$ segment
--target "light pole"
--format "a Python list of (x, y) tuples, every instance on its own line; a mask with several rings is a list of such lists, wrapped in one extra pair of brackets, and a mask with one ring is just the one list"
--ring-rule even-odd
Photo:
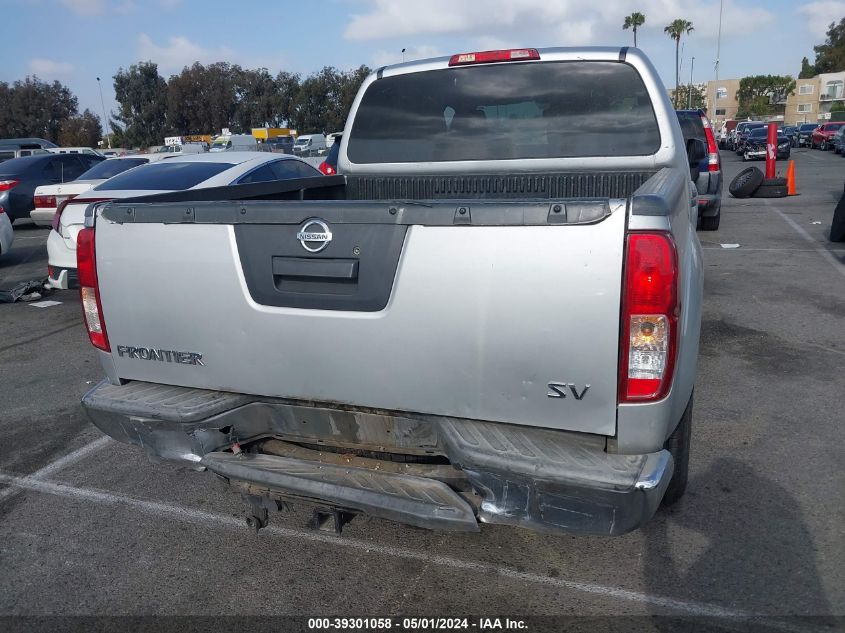
[[(713, 111), (712, 115), (715, 120), (717, 106), (718, 92), (719, 67), (720, 63), (720, 47), (722, 23), (723, 0), (720, 0), (720, 5), (718, 29), (717, 40), (717, 53), (715, 63), (715, 77), (714, 88)], [(725, 113), (725, 120), (727, 120), (726, 111)]]
[(404, 48), (401, 50), (402, 54), (402, 58), (403, 64), (405, 61), (405, 56), (406, 48)]
[(692, 109), (692, 96), (693, 74), (695, 57), (693, 55), (691, 58), (691, 63), (690, 78), (688, 94), (688, 109)]
[(96, 77), (100, 97), (104, 123), (109, 131), (107, 138), (108, 148), (112, 150), (111, 143), (111, 138), (110, 127), (107, 120), (101, 86), (101, 82), (100, 77)]

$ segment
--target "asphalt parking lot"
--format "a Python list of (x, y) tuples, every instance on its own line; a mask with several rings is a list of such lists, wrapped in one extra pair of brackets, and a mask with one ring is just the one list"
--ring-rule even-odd
[[(845, 179), (845, 159), (828, 152), (794, 150), (800, 196), (773, 200), (724, 198), (720, 231), (700, 234), (706, 267), (704, 319), (693, 428), (691, 477), (687, 495), (672, 511), (662, 511), (642, 530), (617, 538), (553, 536), (500, 526), (485, 527), (479, 535), (433, 533), (358, 516), (339, 537), (309, 531), (305, 506), (272, 518), (270, 527), (254, 535), (243, 524), (239, 499), (206, 474), (151, 464), (140, 450), (108, 440), (86, 421), (78, 400), (102, 374), (82, 324), (76, 292), (55, 292), (56, 307), (0, 304), (0, 615), (229, 615), (381, 616), (404, 614), (468, 616), (636, 616), (637, 630), (694, 630), (658, 616), (694, 617), (689, 626), (715, 618), (730, 631), (734, 617), (756, 616), (762, 631), (840, 631), (845, 619), (845, 454), (843, 439), (845, 373), (845, 244), (829, 244), (826, 234)], [(13, 251), (0, 260), (0, 288), (45, 275), (47, 231), (18, 221)], [(745, 166), (732, 152), (722, 152), (727, 181)]]

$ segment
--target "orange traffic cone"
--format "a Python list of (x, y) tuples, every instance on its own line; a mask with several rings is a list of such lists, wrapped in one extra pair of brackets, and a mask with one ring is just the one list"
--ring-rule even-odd
[(790, 196), (797, 195), (796, 189), (795, 170), (794, 160), (790, 160), (788, 166), (786, 177), (787, 183), (787, 195)]

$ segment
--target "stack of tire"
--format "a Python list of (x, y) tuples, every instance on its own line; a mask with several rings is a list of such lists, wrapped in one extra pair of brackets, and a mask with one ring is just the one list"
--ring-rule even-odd
[(787, 182), (785, 178), (778, 178), (766, 179), (763, 172), (758, 167), (749, 167), (738, 174), (729, 185), (729, 191), (732, 196), (738, 198), (778, 198), (787, 196)]

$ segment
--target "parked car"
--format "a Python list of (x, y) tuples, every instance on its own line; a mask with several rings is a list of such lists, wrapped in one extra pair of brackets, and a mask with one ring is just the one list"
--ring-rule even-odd
[(254, 183), (295, 178), (321, 176), (320, 172), (313, 167), (294, 157), (261, 152), (219, 152), (176, 156), (124, 171), (88, 190), (82, 195), (64, 201), (55, 214), (52, 229), (47, 239), (48, 261), (48, 283), (53, 288), (66, 289), (76, 284), (76, 238), (83, 226), (86, 207), (93, 202), (190, 189), (199, 189), (224, 185)]
[(693, 139), (701, 141), (707, 147), (707, 158), (700, 161), (695, 181), (698, 197), (698, 224), (702, 230), (717, 230), (720, 223), (720, 216), (723, 182), (720, 156), (711, 124), (702, 110), (698, 109), (676, 111), (685, 143)]
[(325, 175), (336, 175), (341, 142), (342, 140), (342, 133), (337, 133), (324, 161), (318, 167), (319, 171)]
[(741, 135), (749, 125), (760, 124), (760, 122), (742, 121), (737, 124), (732, 131), (730, 137), (729, 135), (728, 148), (732, 151), (736, 151), (738, 146), (740, 137)]
[(816, 123), (805, 123), (799, 125), (797, 139), (798, 147), (810, 147), (812, 134), (820, 125)]
[(339, 132), (336, 132), (326, 135), (326, 146), (329, 150), (339, 138), (342, 137), (343, 131)]
[(293, 154), (293, 148), (295, 141), (293, 137), (289, 135), (283, 135), (269, 138), (264, 143), (264, 148), (272, 152), (288, 154)]
[(744, 145), (751, 131), (768, 125), (767, 123), (758, 121), (756, 122), (747, 122), (737, 134), (735, 149), (736, 154), (741, 156), (744, 151)]
[(0, 162), (33, 155), (44, 153), (47, 148), (56, 148), (55, 144), (44, 139), (36, 138), (12, 138), (8, 139), (0, 139)]
[(258, 148), (257, 140), (250, 134), (234, 134), (226, 136), (221, 136), (213, 140), (209, 152), (216, 153), (226, 151), (238, 152), (251, 151), (256, 151)]
[(795, 126), (784, 126), (777, 131), (781, 134), (789, 139), (791, 147), (797, 147), (797, 140), (798, 128)]
[(845, 126), (842, 126), (832, 135), (829, 142), (831, 148), (835, 154), (839, 154), (845, 148), (845, 144), (843, 144), (843, 134), (845, 134)]
[(182, 144), (172, 144), (162, 146), (155, 150), (155, 154), (166, 154), (170, 155), (191, 154), (197, 154), (202, 153), (208, 150), (204, 142), (189, 142)]
[(46, 151), (50, 153), (63, 154), (90, 154), (104, 157), (105, 155), (102, 153), (89, 147), (57, 147), (53, 148), (47, 148)]
[(300, 135), (296, 140), (293, 147), (293, 153), (298, 156), (307, 157), (317, 156), (320, 152), (326, 148), (326, 138), (321, 134), (308, 134), (304, 135)]
[(1, 256), (9, 251), (12, 245), (14, 238), (14, 233), (12, 223), (2, 207), (0, 207), (0, 256)]
[[(743, 156), (743, 160), (765, 159), (767, 152), (768, 126), (752, 129), (744, 143)], [(791, 146), (789, 138), (782, 134), (778, 134), (776, 144), (776, 157), (778, 160), (790, 158)]]
[[(474, 52), (382, 68), (365, 78), (353, 105), (337, 165), (343, 175), (258, 187), (229, 187), (191, 203), (190, 192), (165, 195), (165, 200), (95, 205), (79, 238), (81, 297), (88, 334), (108, 377), (82, 398), (89, 420), (116, 440), (144, 447), (151, 457), (218, 475), (246, 500), (248, 526), (259, 529), (283, 502), (316, 504), (315, 524), (338, 528), (356, 512), (429, 529), (476, 532), (486, 523), (546, 531), (618, 535), (643, 526), (662, 504), (677, 503), (686, 488), (702, 306), (702, 257), (690, 205), (690, 177), (709, 156), (700, 139), (683, 140), (674, 110), (653, 65), (638, 48), (554, 48)], [(116, 178), (175, 165), (167, 162), (130, 171)]]
[(37, 186), (50, 183), (54, 184), (73, 181), (94, 165), (104, 160), (102, 156), (86, 154), (56, 154), (46, 153), (33, 156), (18, 158), (0, 163), (0, 205), (13, 223), (17, 218), (28, 217), (34, 208), (34, 191)]
[(96, 164), (73, 181), (68, 183), (41, 185), (36, 188), (34, 194), (34, 209), (30, 212), (30, 217), (37, 226), (51, 226), (57, 209), (65, 200), (69, 200), (120, 173), (143, 164), (160, 160), (165, 157), (159, 154), (150, 154), (113, 158), (105, 160)]
[(831, 147), (831, 138), (841, 127), (845, 126), (845, 122), (835, 122), (833, 123), (825, 123), (820, 125), (811, 133), (810, 146), (813, 149), (818, 149), (825, 151)]

